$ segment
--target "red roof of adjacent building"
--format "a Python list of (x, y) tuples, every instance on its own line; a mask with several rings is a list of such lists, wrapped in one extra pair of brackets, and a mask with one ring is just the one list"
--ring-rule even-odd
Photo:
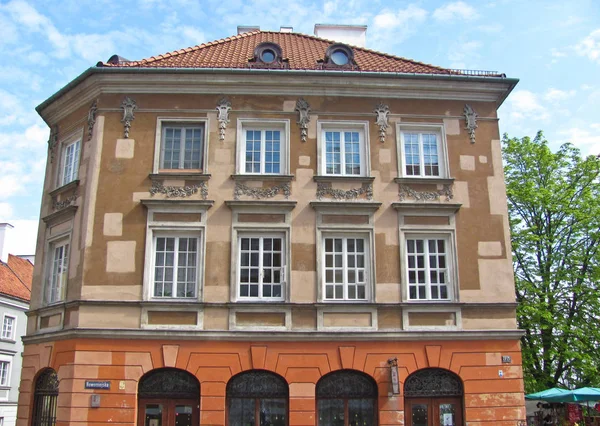
[[(248, 68), (255, 48), (259, 43), (266, 42), (277, 43), (282, 49), (283, 59), (287, 59), (290, 70), (317, 70), (322, 69), (322, 62), (328, 47), (335, 42), (316, 37), (298, 33), (286, 33), (257, 30), (156, 56), (137, 61), (116, 61), (116, 63), (99, 63), (98, 66), (119, 67), (152, 68)], [(359, 71), (428, 74), (462, 74), (454, 70), (447, 69), (359, 47), (353, 47), (354, 59)]]
[(33, 271), (33, 264), (29, 261), (13, 255), (9, 255), (7, 264), (0, 261), (0, 295), (4, 295), (16, 298), (24, 301), (29, 302), (31, 297), (31, 290)]

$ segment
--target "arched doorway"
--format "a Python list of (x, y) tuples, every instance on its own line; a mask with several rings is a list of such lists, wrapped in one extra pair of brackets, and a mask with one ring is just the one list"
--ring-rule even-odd
[(288, 385), (284, 378), (274, 373), (262, 370), (253, 370), (243, 372), (231, 378), (226, 386), (227, 410), (227, 425), (232, 426), (288, 426), (288, 410), (289, 390)]
[(48, 368), (41, 372), (35, 382), (34, 399), (31, 426), (54, 426), (56, 422), (57, 403), (59, 386), (59, 382), (57, 374), (55, 370)]
[(418, 371), (410, 375), (406, 380), (404, 386), (405, 408), (405, 425), (410, 426), (463, 426), (463, 386), (460, 377), (449, 371), (436, 368), (431, 368)]
[(364, 373), (352, 370), (340, 370), (325, 375), (317, 382), (316, 391), (318, 418), (317, 426), (375, 426), (377, 422), (377, 403), (378, 391), (376, 382), (371, 377)]
[(196, 377), (185, 371), (172, 368), (164, 368), (151, 371), (141, 378), (138, 387), (138, 426), (190, 426), (199, 424), (199, 409), (200, 385)]

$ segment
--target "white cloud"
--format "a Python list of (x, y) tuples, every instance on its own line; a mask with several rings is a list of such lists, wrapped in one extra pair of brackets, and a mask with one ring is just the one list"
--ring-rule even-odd
[[(16, 255), (31, 255), (35, 253), (39, 220), (31, 220), (17, 219), (12, 216), (4, 216), (3, 222), (9, 222), (14, 228), (9, 230), (6, 235), (6, 246), (9, 253)], [(0, 212), (0, 218), (3, 217)]]
[[(581, 149), (583, 155), (596, 155), (600, 154), (600, 133), (577, 127), (574, 127), (569, 129), (558, 132), (564, 137), (565, 141), (569, 141), (574, 145)], [(593, 125), (589, 127), (594, 127)]]
[(411, 4), (404, 9), (400, 9), (396, 11), (386, 9), (382, 11), (373, 18), (373, 27), (372, 36), (376, 42), (380, 43), (385, 40), (386, 44), (390, 42), (397, 43), (401, 42), (417, 31), (419, 26), (426, 20), (428, 13), (427, 11), (413, 4)]
[(563, 101), (574, 96), (577, 91), (573, 90), (565, 91), (554, 88), (549, 88), (543, 96), (546, 101), (553, 102), (558, 102)]
[(24, 189), (23, 181), (21, 177), (18, 173), (8, 174), (4, 172), (0, 177), (0, 200), (9, 198), (15, 195), (22, 193)]
[(444, 22), (459, 20), (471, 21), (479, 17), (477, 11), (471, 6), (462, 1), (456, 1), (458, 2), (449, 3), (437, 9), (433, 12), (433, 16), (436, 20)]
[(578, 43), (575, 47), (575, 51), (581, 56), (586, 56), (591, 60), (600, 63), (600, 28), (593, 31), (586, 37)]
[(492, 24), (480, 25), (477, 28), (479, 31), (492, 34), (493, 33), (497, 33), (501, 32), (504, 28), (503, 25), (496, 23)]
[(14, 210), (11, 204), (6, 202), (0, 202), (0, 222), (6, 222), (8, 218), (12, 218)]
[(470, 64), (479, 57), (477, 51), (484, 45), (479, 41), (471, 41), (467, 42), (461, 42), (452, 47), (448, 57), (451, 62), (450, 67), (457, 69), (476, 68), (475, 66)]
[(549, 114), (546, 108), (541, 104), (538, 96), (532, 92), (526, 90), (514, 91), (509, 98), (510, 117), (516, 120), (521, 120), (526, 118), (530, 120), (545, 120), (549, 118)]

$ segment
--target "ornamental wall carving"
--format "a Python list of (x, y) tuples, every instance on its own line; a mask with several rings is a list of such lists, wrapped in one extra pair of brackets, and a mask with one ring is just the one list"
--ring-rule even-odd
[(259, 188), (254, 187), (250, 187), (246, 185), (236, 181), (234, 191), (234, 199), (238, 201), (241, 195), (249, 196), (255, 199), (259, 199), (272, 198), (279, 194), (285, 195), (285, 199), (288, 199), (291, 193), (291, 187), (289, 182), (285, 182), (278, 185), (273, 186), (266, 188), (259, 187)]
[(370, 182), (359, 188), (354, 188), (347, 190), (335, 189), (325, 182), (317, 182), (317, 192), (316, 194), (318, 201), (325, 197), (334, 198), (332, 199), (346, 201), (351, 200), (355, 200), (364, 195), (367, 200), (372, 200), (373, 196), (373, 186)]

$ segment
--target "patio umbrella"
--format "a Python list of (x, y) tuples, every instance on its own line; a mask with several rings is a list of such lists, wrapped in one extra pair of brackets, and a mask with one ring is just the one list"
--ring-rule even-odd
[(600, 401), (600, 388), (584, 387), (582, 388), (576, 389), (563, 394), (559, 394), (545, 398), (543, 400), (550, 402), (570, 402), (593, 401)]
[(557, 397), (566, 394), (570, 393), (570, 391), (565, 389), (557, 388), (551, 388), (542, 391), (530, 394), (525, 395), (525, 398), (531, 400), (546, 400), (550, 397)]

